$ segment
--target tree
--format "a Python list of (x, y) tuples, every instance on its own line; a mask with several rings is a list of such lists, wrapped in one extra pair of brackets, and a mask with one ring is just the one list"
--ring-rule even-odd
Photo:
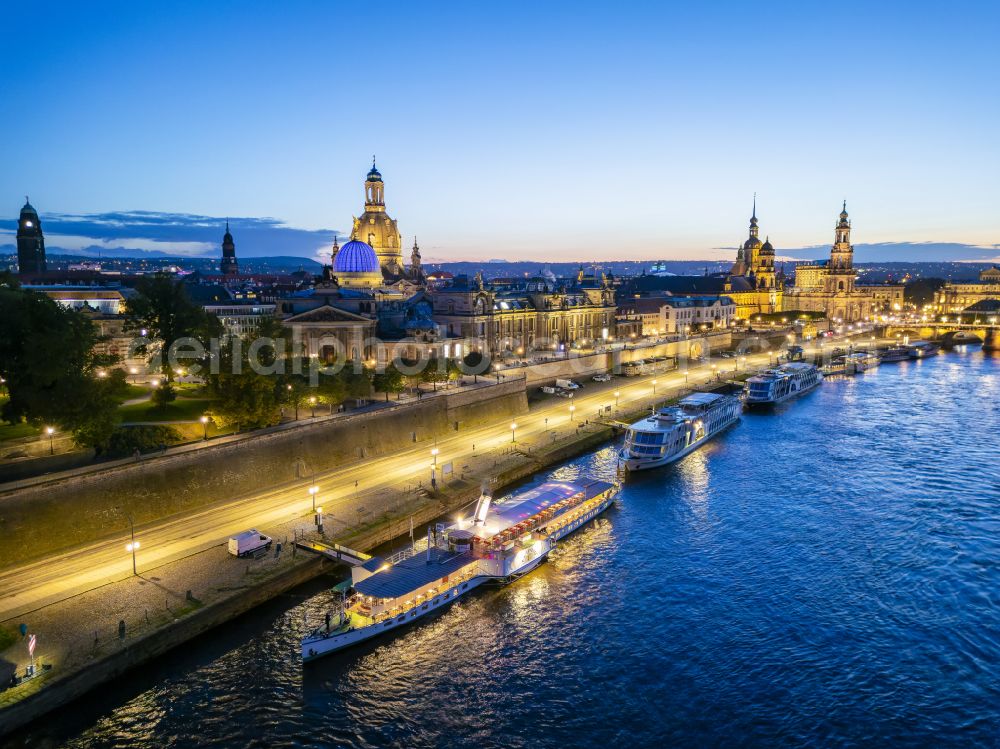
[(330, 414), (334, 413), (334, 407), (340, 405), (348, 397), (349, 387), (348, 380), (350, 375), (344, 368), (338, 372), (329, 374), (320, 373), (317, 394), (320, 401), (328, 405)]
[(249, 362), (248, 346), (242, 346), (240, 359), (235, 359), (232, 348), (222, 350), (219, 373), (207, 376), (208, 390), (214, 401), (212, 409), (207, 413), (220, 428), (235, 426), (237, 430), (244, 428), (259, 428), (276, 424), (280, 421), (281, 396), (279, 389), (281, 384), (279, 375), (263, 374), (253, 370)]
[[(142, 277), (135, 286), (135, 295), (126, 301), (126, 330), (133, 332), (146, 331), (145, 337), (159, 342), (159, 367), (166, 379), (170, 380), (173, 373), (169, 360), (169, 354), (176, 343), (184, 338), (194, 338), (205, 347), (210, 337), (219, 335), (222, 327), (218, 320), (188, 298), (183, 281), (165, 274), (157, 274)], [(152, 361), (157, 360), (154, 354)]]
[(363, 366), (357, 366), (354, 361), (349, 361), (342, 370), (347, 390), (346, 397), (354, 399), (366, 399), (370, 397), (372, 392), (372, 384), (373, 374), (371, 370)]
[(405, 389), (405, 377), (392, 363), (388, 363), (382, 372), (376, 372), (372, 379), (372, 386), (376, 391), (385, 393), (386, 401), (388, 401), (390, 393), (396, 393), (397, 395)]
[(151, 401), (157, 409), (163, 409), (177, 398), (177, 392), (166, 379), (161, 385), (152, 392)]
[(438, 382), (445, 382), (451, 379), (449, 368), (451, 362), (447, 361), (443, 362), (437, 359), (429, 359), (426, 363), (425, 367), (421, 370), (420, 377), (421, 381), (432, 383), (435, 391)]
[(119, 369), (104, 377), (96, 377), (98, 368), (108, 364), (108, 358), (95, 355), (93, 348), (99, 337), (93, 323), (79, 312), (62, 307), (44, 295), (12, 286), (0, 284), (0, 352), (0, 375), (5, 381), (9, 397), (0, 412), (0, 417), (14, 424), (26, 420), (34, 424), (51, 426), (72, 432), (78, 444), (99, 447), (106, 442), (114, 428), (118, 400), (125, 388), (125, 374)]
[(274, 376), (259, 374), (249, 370), (238, 373), (227, 372), (212, 376), (210, 391), (215, 399), (211, 409), (207, 414), (220, 428), (235, 426), (237, 430), (260, 428), (277, 424), (280, 420), (280, 401)]

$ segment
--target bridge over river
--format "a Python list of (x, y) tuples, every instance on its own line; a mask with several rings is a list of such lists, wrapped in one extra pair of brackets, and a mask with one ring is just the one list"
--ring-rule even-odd
[(973, 319), (967, 322), (949, 321), (889, 324), (885, 329), (884, 336), (888, 338), (907, 337), (911, 340), (938, 340), (944, 347), (949, 348), (956, 345), (982, 343), (984, 350), (1000, 351), (1000, 319), (992, 315), (985, 320)]

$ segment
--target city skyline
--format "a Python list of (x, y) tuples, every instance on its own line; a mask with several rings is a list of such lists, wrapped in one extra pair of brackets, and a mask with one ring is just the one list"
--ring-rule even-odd
[[(756, 8), (749, 17), (732, 5), (709, 11), (645, 9), (641, 25), (633, 15), (591, 8), (498, 14), (475, 8), (457, 17), (385, 5), (376, 36), (353, 38), (343, 29), (364, 29), (360, 15), (335, 8), (253, 9), (234, 19), (223, 11), (182, 5), (153, 14), (124, 7), (97, 22), (82, 10), (50, 3), (46, 56), (30, 55), (31, 38), (13, 36), (1, 55), (9, 90), (31, 86), (31, 109), (17, 96), (0, 102), (5, 138), (18, 144), (0, 178), (0, 194), (9, 195), (0, 245), (7, 246), (20, 196), (28, 192), (43, 218), (51, 250), (125, 246), (148, 251), (167, 241), (179, 253), (215, 254), (223, 231), (206, 225), (203, 236), (179, 219), (176, 233), (121, 235), (119, 228), (138, 228), (134, 212), (251, 224), (259, 221), (271, 239), (235, 236), (242, 255), (315, 255), (336, 232), (343, 238), (362, 205), (361, 183), (373, 150), (386, 179), (386, 202), (407, 242), (418, 236), (427, 261), (536, 257), (540, 247), (553, 259), (726, 259), (744, 234), (754, 191), (762, 226), (781, 255), (829, 244), (837, 208), (846, 196), (856, 223), (858, 245), (956, 243), (943, 260), (989, 260), (998, 257), (997, 188), (988, 177), (1000, 164), (991, 129), (997, 110), (987, 43), (998, 16), (988, 5), (967, 8), (964, 17), (839, 5), (836, 17), (796, 8)], [(14, 8), (14, 27), (30, 24), (30, 13)], [(119, 220), (113, 231), (100, 220), (111, 215)], [(881, 34), (890, 23), (907, 33)], [(79, 232), (59, 231), (63, 219)]]

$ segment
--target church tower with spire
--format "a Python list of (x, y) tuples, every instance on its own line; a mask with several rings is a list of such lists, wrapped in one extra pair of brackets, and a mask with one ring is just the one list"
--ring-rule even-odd
[(47, 270), (44, 241), (40, 219), (37, 213), (26, 196), (26, 202), (20, 212), (16, 237), (19, 275), (29, 275), (43, 273)]
[(411, 253), (410, 276), (412, 280), (418, 281), (423, 278), (422, 259), (416, 237), (414, 237), (414, 244)]
[(835, 241), (831, 249), (830, 259), (828, 264), (827, 291), (853, 293), (855, 281), (855, 272), (853, 268), (853, 247), (850, 242), (851, 227), (845, 200), (835, 228)]
[(227, 219), (226, 228), (222, 244), (222, 260), (220, 266), (222, 274), (229, 276), (239, 274), (238, 263), (235, 252), (235, 246), (233, 238), (230, 232), (229, 223)]
[(373, 156), (373, 163), (364, 183), (365, 193), (365, 208), (363, 214), (354, 220), (353, 238), (366, 243), (374, 249), (384, 275), (388, 277), (401, 276), (404, 272), (401, 240), (396, 221), (387, 215), (385, 204), (384, 183)]

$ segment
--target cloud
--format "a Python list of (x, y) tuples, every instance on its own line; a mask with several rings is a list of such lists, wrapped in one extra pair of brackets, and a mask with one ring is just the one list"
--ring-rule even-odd
[[(997, 245), (984, 246), (958, 243), (936, 242), (885, 242), (879, 243), (854, 245), (854, 261), (862, 263), (885, 262), (988, 262), (997, 255)], [(819, 245), (803, 248), (776, 248), (776, 252), (792, 260), (816, 260), (828, 258), (830, 251), (829, 245)]]
[[(66, 253), (91, 255), (212, 257), (220, 254), (226, 219), (204, 215), (142, 211), (129, 211), (94, 214), (43, 214), (41, 218), (48, 251), (53, 254)], [(239, 257), (282, 256), (320, 257), (328, 252), (334, 237), (334, 229), (309, 230), (292, 227), (275, 218), (231, 217), (229, 223)], [(14, 246), (14, 230), (0, 230), (0, 246)]]

